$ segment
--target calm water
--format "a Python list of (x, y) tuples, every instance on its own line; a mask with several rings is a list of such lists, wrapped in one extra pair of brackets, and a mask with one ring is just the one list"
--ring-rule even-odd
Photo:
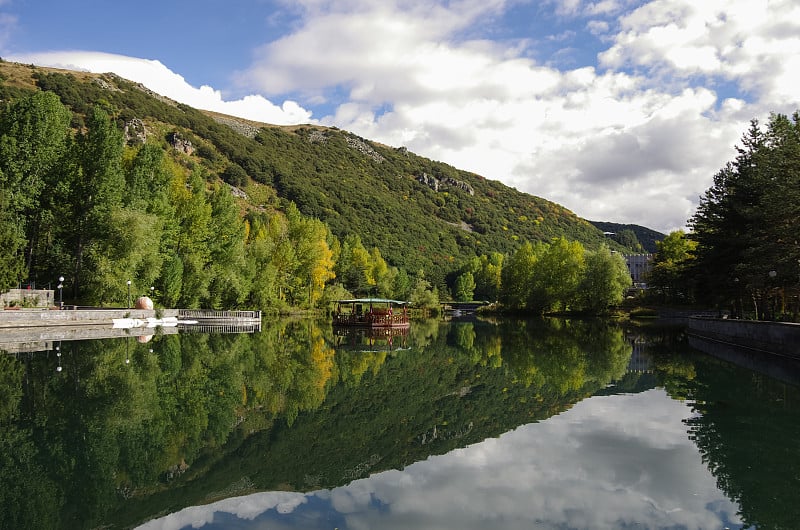
[(692, 350), (675, 329), (648, 327), (621, 328), (604, 322), (554, 321), (418, 322), (403, 336), (336, 335), (329, 326), (308, 321), (265, 322), (260, 334), (158, 334), (146, 342), (134, 338), (55, 343), (45, 352), (0, 354), (0, 528), (302, 529), (582, 529), (655, 528), (673, 529), (800, 528), (800, 392), (791, 371), (781, 381)]

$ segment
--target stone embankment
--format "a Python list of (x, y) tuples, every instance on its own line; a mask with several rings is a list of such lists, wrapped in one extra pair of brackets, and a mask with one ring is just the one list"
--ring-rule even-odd
[(187, 331), (225, 333), (251, 333), (261, 330), (261, 311), (227, 311), (168, 309), (66, 309), (25, 309), (0, 310), (0, 350), (8, 352), (37, 351), (50, 350), (55, 342), (109, 338), (134, 337), (141, 342), (148, 342), (156, 333), (163, 334), (177, 333), (179, 329)]
[(691, 318), (687, 320), (687, 333), (691, 336), (721, 345), (737, 348), (751, 352), (775, 355), (800, 361), (800, 324), (713, 318)]
[[(0, 350), (12, 353), (26, 351), (44, 351), (52, 349), (54, 342), (126, 337), (134, 337), (141, 342), (148, 342), (157, 331), (153, 327), (115, 328), (112, 320), (130, 318), (145, 320), (156, 317), (156, 311), (135, 309), (97, 309), (53, 310), (24, 308), (12, 310), (0, 310)], [(176, 317), (179, 310), (159, 310), (159, 317)], [(177, 327), (164, 327), (157, 332), (165, 334), (177, 333)]]
[[(6, 310), (0, 311), (0, 330), (15, 328), (90, 325), (106, 325), (110, 327), (113, 323), (113, 319), (130, 318), (141, 319), (156, 318), (156, 310), (132, 309), (81, 309), (67, 310), (23, 309), (17, 310)], [(177, 317), (178, 309), (159, 310), (159, 317)]]

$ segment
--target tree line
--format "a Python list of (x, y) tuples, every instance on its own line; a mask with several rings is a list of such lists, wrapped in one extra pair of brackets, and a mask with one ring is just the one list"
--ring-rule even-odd
[(712, 185), (702, 196), (696, 212), (689, 221), (690, 233), (674, 232), (658, 245), (650, 282), (655, 295), (660, 301), (710, 305), (728, 310), (736, 317), (751, 316), (761, 319), (799, 320), (800, 314), (800, 177), (800, 112), (792, 115), (772, 114), (764, 128), (754, 119), (742, 139), (736, 157), (715, 174)]
[(525, 243), (510, 255), (497, 252), (455, 264), (446, 284), (432, 281), (425, 270), (409, 271), (388, 262), (377, 247), (367, 248), (356, 232), (337, 239), (325, 222), (303, 215), (294, 203), (284, 199), (259, 207), (236, 201), (230, 188), (215, 171), (170, 148), (167, 138), (175, 132), (165, 125), (144, 144), (125, 138), (118, 111), (109, 102), (96, 102), (79, 121), (54, 92), (39, 91), (5, 103), (0, 116), (0, 290), (22, 284), (51, 285), (63, 275), (65, 299), (84, 305), (119, 306), (128, 303), (128, 294), (151, 294), (163, 307), (252, 308), (264, 309), (315, 308), (337, 298), (362, 295), (408, 299), (418, 307), (438, 308), (440, 298), (499, 300), (512, 309), (539, 312), (573, 309), (599, 311), (618, 302), (627, 283), (624, 262), (606, 248), (588, 253), (580, 243), (557, 239), (550, 243)]
[(90, 305), (118, 305), (126, 300), (129, 279), (133, 293), (151, 293), (165, 306), (194, 307), (274, 307), (281, 304), (312, 305), (320, 298), (326, 281), (334, 276), (330, 232), (322, 222), (304, 217), (290, 204), (283, 210), (252, 210), (243, 215), (228, 186), (219, 182), (215, 175), (183, 158), (169, 156), (165, 141), (128, 146), (111, 110), (100, 104), (91, 107), (83, 125), (75, 133), (70, 126), (72, 114), (52, 92), (38, 92), (7, 104), (0, 115), (0, 236), (3, 252), (0, 258), (0, 288), (14, 287), (24, 280), (42, 285), (64, 275), (66, 297)]

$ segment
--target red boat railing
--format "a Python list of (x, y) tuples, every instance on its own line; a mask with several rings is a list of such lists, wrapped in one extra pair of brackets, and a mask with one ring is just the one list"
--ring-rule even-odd
[(394, 310), (390, 308), (371, 308), (363, 312), (342, 312), (339, 306), (333, 316), (333, 324), (343, 326), (387, 327), (404, 326), (409, 324), (408, 314), (405, 308)]

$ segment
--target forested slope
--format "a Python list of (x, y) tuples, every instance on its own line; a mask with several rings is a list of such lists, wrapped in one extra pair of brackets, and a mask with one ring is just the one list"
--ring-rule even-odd
[(558, 204), (521, 192), (500, 183), (411, 153), (404, 148), (381, 145), (338, 129), (313, 126), (277, 127), (205, 112), (165, 99), (139, 85), (110, 74), (97, 75), (0, 62), (0, 97), (6, 106), (37, 91), (52, 91), (71, 112), (70, 127), (77, 132), (85, 131), (91, 108), (100, 106), (125, 133), (129, 159), (141, 143), (163, 150), (163, 156), (191, 172), (202, 175), (209, 187), (222, 180), (245, 193), (237, 194), (237, 203), (242, 216), (286, 211), (290, 201), (296, 204), (301, 215), (324, 221), (336, 241), (328, 239), (335, 256), (342, 241), (359, 242), (411, 277), (422, 270), (433, 285), (445, 290), (447, 276), (472, 257), (493, 252), (511, 253), (524, 241), (549, 241), (557, 237), (578, 241), (591, 250), (604, 243), (620, 251), (624, 247), (605, 237), (601, 231)]
[(665, 238), (665, 234), (656, 231), (639, 225), (596, 221), (588, 221), (593, 225), (599, 229), (607, 233), (609, 237), (627, 248), (641, 252), (654, 253), (657, 251), (657, 243)]

